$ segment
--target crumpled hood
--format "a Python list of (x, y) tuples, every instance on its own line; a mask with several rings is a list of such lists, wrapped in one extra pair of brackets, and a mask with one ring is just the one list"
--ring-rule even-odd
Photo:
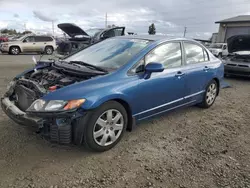
[(238, 35), (230, 37), (227, 41), (228, 47), (228, 52), (230, 53), (242, 51), (250, 51), (250, 35)]
[(78, 35), (82, 35), (89, 36), (86, 32), (76, 25), (71, 23), (61, 23), (63, 24), (58, 24), (58, 28), (60, 28), (60, 29), (71, 37), (74, 37)]

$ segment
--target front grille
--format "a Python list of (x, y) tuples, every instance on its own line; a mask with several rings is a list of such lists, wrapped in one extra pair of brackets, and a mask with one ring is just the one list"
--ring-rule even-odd
[(236, 75), (249, 76), (250, 76), (250, 72), (234, 71), (226, 71), (226, 73)]
[(244, 67), (248, 68), (250, 66), (244, 65), (237, 65), (240, 67)]
[(50, 138), (52, 142), (54, 142), (62, 144), (70, 144), (72, 139), (72, 131), (71, 124), (67, 124), (69, 125), (60, 126), (56, 125), (51, 125), (50, 128)]
[(226, 64), (229, 66), (238, 66), (235, 64)]

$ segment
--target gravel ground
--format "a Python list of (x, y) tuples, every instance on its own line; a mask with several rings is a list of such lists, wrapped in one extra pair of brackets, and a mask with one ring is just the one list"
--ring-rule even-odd
[[(231, 84), (232, 88), (222, 90), (215, 104), (209, 109), (205, 110), (195, 107), (179, 110), (149, 121), (142, 122), (132, 133), (126, 133), (121, 142), (113, 149), (104, 153), (91, 153), (82, 148), (55, 145), (44, 140), (27, 128), (13, 123), (1, 110), (0, 119), (0, 187), (46, 187), (50, 188), (83, 187), (102, 187), (117, 188), (121, 187), (136, 188), (153, 187), (172, 188), (211, 188), (215, 187), (240, 188), (250, 187), (250, 80), (231, 78), (226, 80)], [(0, 95), (5, 92), (7, 83), (18, 73), (31, 66), (32, 56), (28, 55), (11, 56), (7, 55), (0, 55)]]

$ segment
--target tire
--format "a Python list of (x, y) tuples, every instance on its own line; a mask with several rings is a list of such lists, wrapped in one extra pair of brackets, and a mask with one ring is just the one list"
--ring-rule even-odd
[[(119, 103), (115, 101), (110, 101), (105, 103), (91, 113), (91, 115), (86, 122), (83, 133), (83, 140), (85, 147), (91, 150), (98, 152), (103, 152), (108, 150), (114, 147), (121, 139), (125, 131), (127, 126), (128, 120), (127, 114), (125, 108)], [(83, 126), (81, 123), (84, 123), (84, 120), (80, 121), (76, 124), (79, 124), (75, 127)], [(112, 118), (108, 118), (108, 114), (110, 114)], [(117, 121), (115, 120), (117, 117)]]
[(211, 107), (214, 103), (219, 92), (219, 88), (217, 82), (214, 80), (213, 80), (207, 85), (206, 90), (204, 94), (202, 103), (199, 104), (199, 106), (203, 108), (207, 108)]
[(46, 46), (45, 48), (45, 52), (48, 56), (49, 55), (53, 54), (53, 50), (54, 52), (53, 47), (49, 46)]
[(14, 55), (18, 55), (20, 52), (20, 48), (16, 46), (12, 47), (10, 47), (10, 52), (9, 50), (10, 54)]

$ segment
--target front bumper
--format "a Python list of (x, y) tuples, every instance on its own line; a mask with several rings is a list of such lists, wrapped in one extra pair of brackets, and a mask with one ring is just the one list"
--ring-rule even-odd
[(6, 114), (9, 117), (15, 122), (19, 124), (25, 125), (29, 127), (35, 128), (37, 133), (39, 133), (45, 138), (51, 141), (51, 142), (55, 142), (61, 144), (68, 144), (72, 143), (73, 133), (73, 120), (74, 120), (80, 116), (82, 116), (82, 114), (72, 112), (69, 114), (61, 114), (63, 113), (57, 114), (40, 114), (40, 116), (31, 115), (24, 112), (19, 109), (14, 103), (10, 101), (8, 97), (6, 97), (1, 99), (1, 106), (3, 110)]
[(43, 120), (41, 119), (43, 118), (33, 117), (28, 115), (24, 112), (22, 111), (12, 103), (9, 99), (9, 98), (6, 97), (1, 99), (1, 106), (3, 110), (6, 114), (7, 115), (14, 121), (19, 124), (35, 127), (37, 127), (41, 126)]
[(8, 49), (10, 48), (1, 46), (0, 49), (1, 52), (8, 52), (10, 50)]
[(224, 73), (227, 75), (237, 76), (250, 77), (250, 67), (241, 65), (233, 64), (227, 65), (229, 64), (225, 64), (224, 67)]

